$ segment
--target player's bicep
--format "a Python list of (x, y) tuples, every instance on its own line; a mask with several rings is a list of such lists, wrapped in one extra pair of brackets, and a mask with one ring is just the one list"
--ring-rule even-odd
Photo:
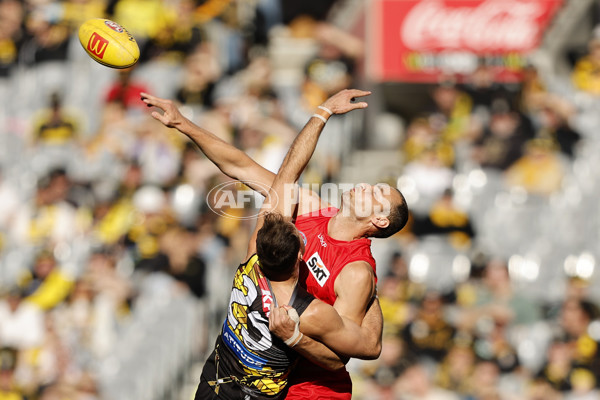
[(343, 355), (352, 356), (357, 349), (361, 344), (361, 334), (360, 327), (351, 321), (346, 321), (337, 313), (333, 307), (325, 303), (319, 301), (314, 303), (308, 312), (302, 315), (301, 319), (300, 330), (306, 335), (322, 343), (335, 352)]
[(243, 164), (242, 164), (231, 167), (228, 175), (242, 182), (255, 191), (266, 197), (275, 178), (276, 174), (263, 167), (247, 156)]
[(360, 325), (365, 315), (367, 309), (375, 293), (375, 278), (373, 270), (367, 262), (361, 261), (357, 261), (346, 265), (335, 280), (334, 287), (336, 294), (336, 300), (334, 307), (339, 314), (351, 320)]

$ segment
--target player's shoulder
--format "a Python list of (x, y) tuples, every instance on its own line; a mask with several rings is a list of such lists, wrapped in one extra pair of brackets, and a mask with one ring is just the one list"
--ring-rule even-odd
[(352, 293), (357, 288), (364, 288), (373, 287), (376, 281), (376, 276), (372, 266), (367, 262), (361, 260), (347, 263), (339, 273), (334, 284), (334, 290), (338, 295), (343, 287), (345, 293)]
[(366, 261), (362, 260), (358, 260), (349, 263), (345, 265), (339, 275), (339, 277), (345, 278), (345, 279), (361, 281), (366, 280), (371, 280), (375, 274), (373, 269), (371, 265)]

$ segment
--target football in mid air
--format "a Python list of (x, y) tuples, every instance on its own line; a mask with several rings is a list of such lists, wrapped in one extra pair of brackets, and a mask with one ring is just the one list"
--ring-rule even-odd
[(141, 52), (135, 39), (125, 28), (113, 21), (106, 19), (97, 18), (88, 20), (81, 25), (79, 29), (78, 36), (81, 44), (90, 57), (99, 63), (109, 67), (121, 69), (133, 66), (138, 60)]

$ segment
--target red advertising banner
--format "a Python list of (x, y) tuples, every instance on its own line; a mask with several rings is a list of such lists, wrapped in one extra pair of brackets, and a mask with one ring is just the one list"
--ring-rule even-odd
[(370, 47), (372, 51), (368, 65), (371, 77), (378, 81), (436, 82), (442, 74), (464, 75), (472, 72), (482, 60), (495, 70), (497, 79), (501, 81), (514, 81), (520, 79), (520, 72), (526, 61), (526, 56), (538, 47), (545, 30), (564, 0), (372, 0), (370, 10)]

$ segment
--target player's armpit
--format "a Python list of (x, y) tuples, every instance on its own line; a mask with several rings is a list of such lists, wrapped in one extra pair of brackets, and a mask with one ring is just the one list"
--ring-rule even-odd
[(298, 215), (309, 214), (331, 206), (331, 204), (320, 198), (318, 194), (308, 188), (301, 187), (299, 192), (299, 196)]

